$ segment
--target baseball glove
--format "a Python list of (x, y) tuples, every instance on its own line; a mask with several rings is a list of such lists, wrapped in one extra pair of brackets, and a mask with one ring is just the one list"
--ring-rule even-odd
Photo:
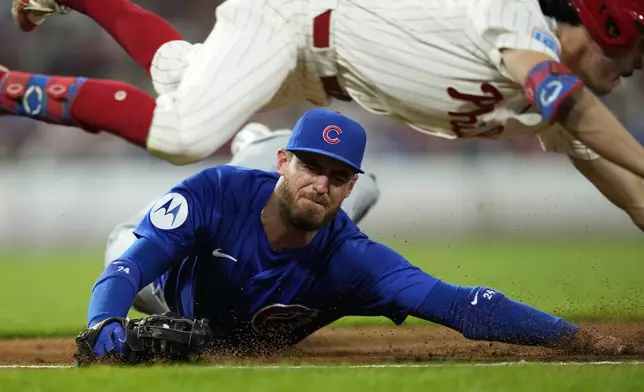
[(189, 362), (198, 360), (206, 346), (210, 343), (212, 336), (208, 319), (192, 320), (179, 317), (172, 313), (167, 313), (151, 315), (140, 319), (129, 320), (115, 317), (106, 319), (97, 325), (81, 332), (76, 339), (77, 350), (74, 356), (77, 366), (83, 366), (99, 361), (94, 350), (101, 328), (114, 321), (121, 323), (126, 333), (126, 353), (117, 356), (118, 362), (122, 364), (131, 364), (150, 363), (159, 361), (180, 362)]

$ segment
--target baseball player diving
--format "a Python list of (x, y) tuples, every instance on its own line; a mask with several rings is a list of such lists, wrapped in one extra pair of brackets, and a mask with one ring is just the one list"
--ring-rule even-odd
[[(275, 157), (275, 153), (288, 144), (292, 131), (288, 129), (271, 130), (262, 124), (256, 123), (249, 123), (232, 138), (231, 148), (232, 158), (228, 165), (239, 166), (266, 171), (277, 172)], [(374, 175), (365, 173), (355, 185), (351, 193), (343, 202), (341, 207), (357, 226), (377, 202), (380, 196), (380, 191), (376, 183)], [(137, 239), (134, 231), (154, 203), (154, 200), (144, 208), (114, 228), (108, 238), (104, 261), (106, 266), (113, 261), (119, 258)], [(154, 282), (139, 291), (133, 305), (135, 309), (150, 314), (167, 312), (169, 309), (163, 300), (159, 298), (160, 287)]]
[(626, 212), (637, 226), (644, 229), (644, 149), (597, 98), (610, 92), (626, 77), (642, 67), (644, 4), (642, 0), (348, 0), (227, 0), (217, 8), (215, 27), (203, 43), (187, 43), (167, 21), (125, 0), (13, 0), (12, 12), (17, 25), (26, 32), (35, 29), (48, 15), (75, 10), (93, 19), (109, 33), (151, 77), (158, 97), (154, 98), (133, 86), (118, 81), (29, 74), (16, 71), (0, 71), (0, 114), (26, 116), (53, 123), (79, 127), (90, 132), (108, 132), (129, 141), (174, 164), (186, 164), (204, 159), (228, 141), (256, 112), (305, 100), (320, 106), (329, 105), (331, 98), (353, 101), (370, 112), (391, 117), (430, 135), (453, 139), (480, 137), (493, 139), (536, 134), (544, 150), (566, 153), (573, 164), (606, 198)]
[[(96, 359), (145, 352), (144, 347), (162, 352), (170, 346), (175, 351), (207, 340), (216, 348), (234, 347), (238, 352), (250, 354), (270, 354), (295, 344), (320, 328), (346, 316), (384, 316), (399, 324), (411, 315), (452, 328), (470, 339), (556, 347), (614, 354), (624, 352), (626, 346), (615, 340), (589, 332), (563, 319), (515, 301), (493, 288), (455, 286), (423, 272), (387, 246), (368, 239), (341, 208), (341, 203), (350, 196), (363, 171), (362, 164), (367, 135), (360, 124), (337, 112), (314, 108), (298, 120), (286, 146), (277, 152), (277, 173), (228, 165), (217, 166), (203, 170), (176, 185), (154, 203), (134, 231), (137, 240), (105, 269), (93, 286), (88, 313), (87, 328), (78, 337), (79, 357)], [(167, 307), (168, 311), (141, 319), (137, 324), (125, 318), (139, 290), (154, 282), (161, 290), (157, 296)], [(150, 343), (162, 336), (166, 345)]]

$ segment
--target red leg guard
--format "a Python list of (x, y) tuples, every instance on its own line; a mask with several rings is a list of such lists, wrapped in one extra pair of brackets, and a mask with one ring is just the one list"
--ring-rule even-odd
[(0, 75), (0, 113), (28, 117), (49, 123), (80, 127), (87, 131), (95, 133), (101, 131), (109, 132), (145, 149), (150, 125), (156, 104), (154, 99), (138, 88), (123, 82), (116, 81), (41, 75), (11, 71)]
[(102, 130), (120, 137), (136, 145), (145, 148), (148, 135), (156, 104), (154, 99), (140, 89), (126, 83), (114, 81), (89, 79), (85, 82), (77, 98), (71, 106), (71, 115), (73, 119), (83, 125), (83, 128), (90, 130)]
[(154, 56), (158, 48), (166, 42), (183, 39), (177, 30), (164, 19), (125, 0), (58, 0), (59, 4), (67, 6), (90, 17), (105, 29), (123, 48), (148, 74)]

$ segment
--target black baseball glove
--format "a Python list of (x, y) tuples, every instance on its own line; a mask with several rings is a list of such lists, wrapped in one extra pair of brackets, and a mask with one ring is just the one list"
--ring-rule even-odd
[(128, 320), (121, 318), (108, 318), (97, 325), (81, 332), (76, 339), (77, 350), (74, 356), (77, 366), (82, 366), (97, 362), (98, 358), (94, 350), (98, 337), (102, 327), (113, 322), (120, 322), (126, 334), (126, 346), (125, 353), (116, 355), (111, 353), (108, 358), (116, 359), (120, 364), (129, 364), (150, 363), (159, 361), (180, 362), (189, 362), (198, 360), (206, 346), (210, 343), (212, 336), (208, 319), (192, 320), (179, 317), (171, 312), (161, 314), (151, 315), (141, 319)]

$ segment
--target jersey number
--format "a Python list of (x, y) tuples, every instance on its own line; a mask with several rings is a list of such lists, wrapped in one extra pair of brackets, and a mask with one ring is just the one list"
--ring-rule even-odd
[(487, 289), (482, 295), (484, 299), (491, 300), (493, 296), (496, 292), (492, 290), (488, 289)]
[(251, 323), (254, 330), (260, 334), (269, 334), (278, 333), (282, 334), (289, 333), (305, 325), (309, 324), (319, 311), (300, 305), (293, 305), (273, 304), (260, 309), (252, 318)]
[(117, 272), (123, 272), (127, 274), (131, 273), (130, 272), (130, 269), (128, 267), (118, 266), (117, 267)]

